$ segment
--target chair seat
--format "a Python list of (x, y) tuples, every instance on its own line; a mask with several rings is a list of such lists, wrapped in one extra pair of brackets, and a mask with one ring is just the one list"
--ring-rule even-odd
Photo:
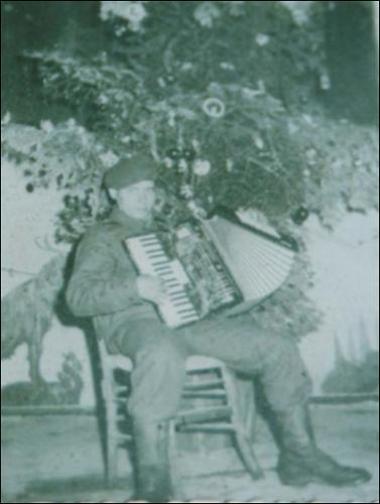
[[(187, 357), (186, 362), (186, 371), (190, 372), (195, 371), (195, 372), (208, 369), (215, 369), (219, 368), (224, 365), (220, 360), (210, 357), (198, 355)], [(117, 354), (118, 355), (109, 355), (108, 359), (112, 361), (112, 365), (115, 369), (118, 367), (128, 372), (132, 372), (133, 368), (133, 362), (129, 357)]]
[(198, 355), (194, 355), (187, 358), (186, 363), (186, 371), (198, 371), (208, 369), (215, 369), (219, 368), (224, 365), (220, 360), (210, 357), (202, 356)]

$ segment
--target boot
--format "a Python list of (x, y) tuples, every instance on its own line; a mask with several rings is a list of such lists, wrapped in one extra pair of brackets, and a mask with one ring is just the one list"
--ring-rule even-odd
[(281, 482), (286, 485), (302, 487), (312, 482), (320, 482), (334, 486), (353, 486), (368, 482), (371, 478), (371, 474), (364, 469), (345, 466), (340, 464), (317, 447), (307, 406), (299, 405), (289, 412), (278, 416), (282, 438), (282, 445), (277, 469)]
[(170, 471), (168, 448), (168, 440), (169, 426), (166, 421), (165, 423), (154, 423), (140, 424), (134, 427), (135, 449), (136, 462), (135, 466), (136, 470), (136, 479), (137, 489), (135, 498), (141, 500), (152, 502), (168, 502), (173, 496)]

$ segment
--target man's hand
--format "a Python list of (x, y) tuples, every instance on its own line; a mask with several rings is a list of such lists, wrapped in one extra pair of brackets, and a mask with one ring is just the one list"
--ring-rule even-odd
[(159, 304), (163, 302), (167, 299), (166, 289), (163, 280), (157, 277), (148, 275), (141, 275), (136, 279), (137, 290), (141, 298), (152, 302), (156, 304)]

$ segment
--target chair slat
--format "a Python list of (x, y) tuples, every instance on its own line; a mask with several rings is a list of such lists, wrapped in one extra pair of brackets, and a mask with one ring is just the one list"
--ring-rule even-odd
[(185, 391), (182, 393), (182, 397), (188, 399), (195, 399), (200, 398), (211, 399), (216, 398), (214, 399), (226, 398), (227, 396), (225, 390), (220, 389), (222, 390), (198, 391), (197, 390), (191, 391)]
[(211, 421), (216, 420), (220, 418), (230, 418), (233, 412), (231, 406), (221, 406), (217, 407), (213, 407), (193, 409), (188, 411), (182, 411), (177, 414), (176, 421), (177, 424), (186, 424), (194, 422)]
[(188, 424), (178, 426), (178, 432), (184, 432), (188, 433), (193, 432), (205, 432), (203, 433), (212, 432), (233, 432), (236, 430), (231, 423), (221, 422), (215, 424), (203, 423), (195, 423), (187, 425)]
[(222, 379), (218, 380), (206, 381), (195, 384), (190, 383), (186, 384), (185, 383), (184, 390), (187, 391), (206, 390), (212, 388), (222, 388), (224, 385), (224, 381)]

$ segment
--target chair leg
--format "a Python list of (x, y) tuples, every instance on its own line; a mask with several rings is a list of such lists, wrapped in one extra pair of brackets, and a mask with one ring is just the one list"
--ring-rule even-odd
[(108, 487), (112, 487), (116, 483), (118, 474), (118, 454), (119, 449), (117, 419), (117, 409), (116, 404), (113, 400), (114, 394), (113, 388), (108, 394), (106, 401), (106, 452), (105, 469), (106, 483)]
[(168, 448), (169, 470), (170, 470), (171, 484), (173, 492), (173, 498), (180, 501), (184, 500), (183, 492), (182, 489), (180, 473), (178, 469), (178, 460), (177, 439), (176, 424), (173, 419), (169, 424)]
[(118, 471), (118, 446), (115, 440), (110, 435), (107, 440), (107, 444), (106, 465), (105, 470), (106, 468), (106, 484), (108, 488), (112, 488), (117, 481)]
[(253, 441), (252, 436), (252, 427), (254, 419), (253, 403), (254, 399), (253, 393), (249, 398), (252, 402), (250, 409), (242, 408), (239, 402), (239, 387), (236, 383), (236, 376), (229, 370), (223, 367), (222, 372), (225, 388), (227, 392), (228, 401), (232, 408), (232, 422), (234, 426), (235, 442), (240, 456), (247, 470), (255, 481), (264, 478), (264, 473), (259, 464), (252, 445)]
[(249, 440), (244, 435), (237, 431), (235, 433), (235, 439), (239, 454), (247, 470), (250, 474), (253, 480), (258, 480), (264, 478), (264, 473), (260, 466), (254, 451)]

